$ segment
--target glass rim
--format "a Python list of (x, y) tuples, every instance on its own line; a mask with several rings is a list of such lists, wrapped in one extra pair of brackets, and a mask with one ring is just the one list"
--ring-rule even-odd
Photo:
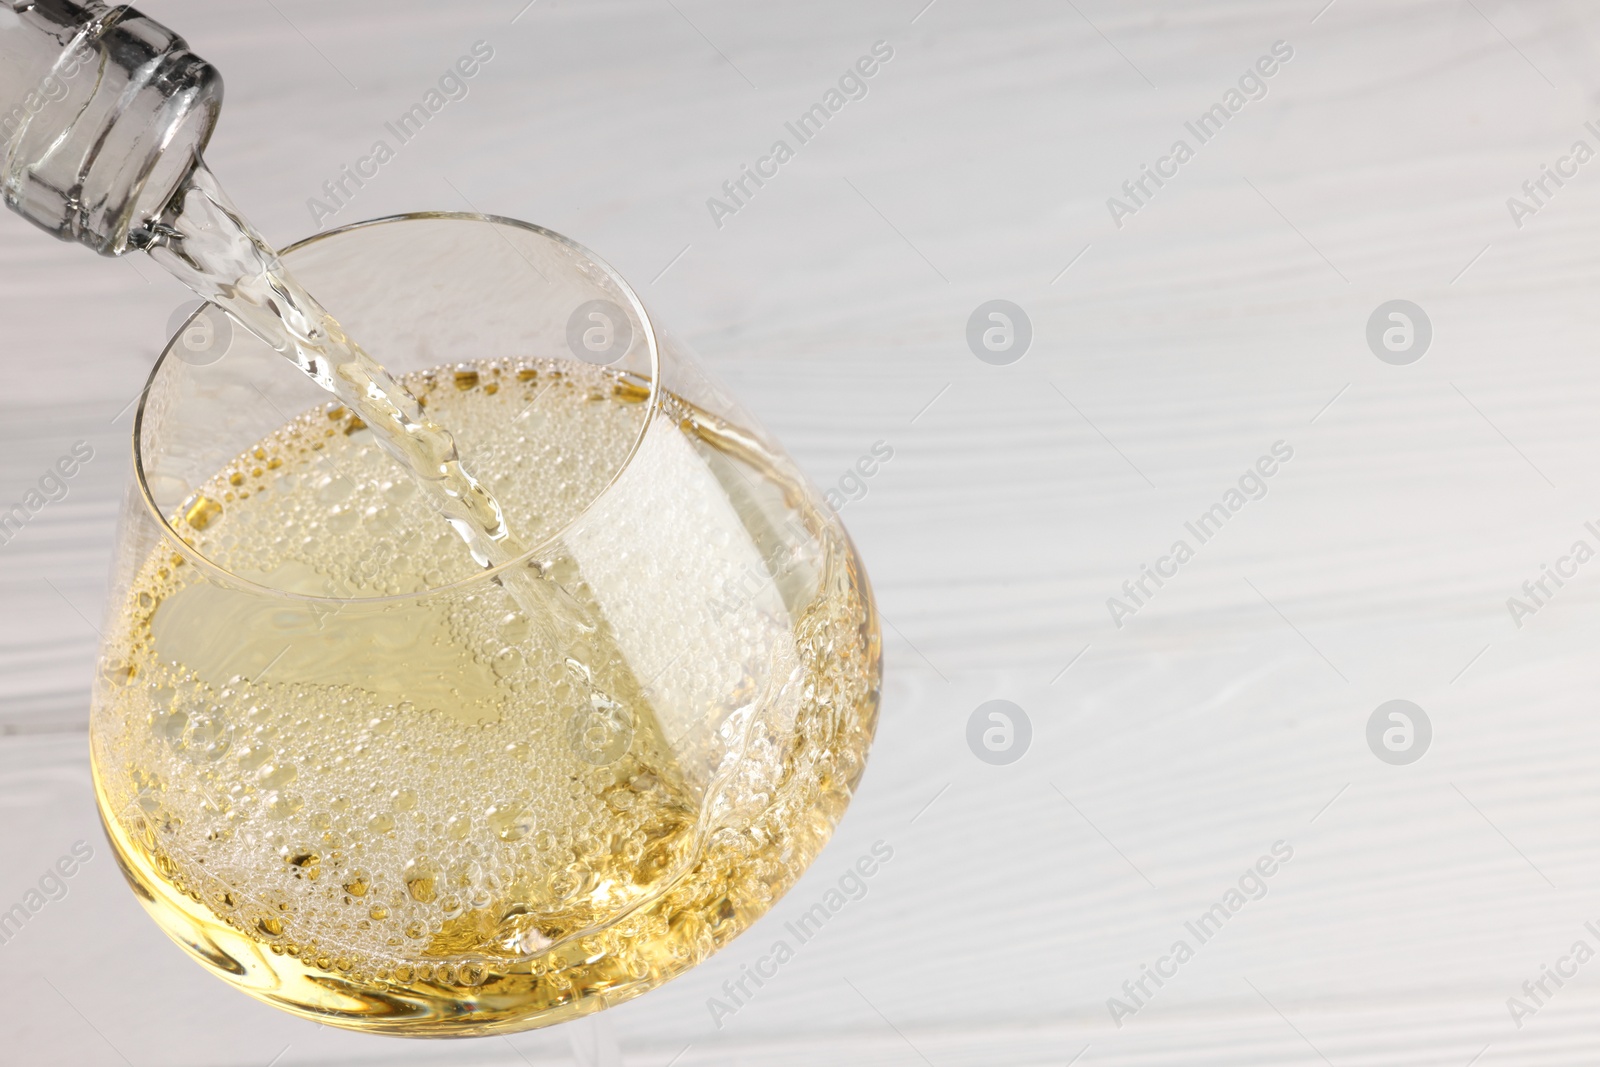
[(485, 223), (527, 231), (576, 251), (605, 274), (639, 319), (649, 358), (648, 396), (642, 406), (644, 416), (639, 430), (617, 470), (581, 509), (519, 556), (503, 564), (478, 570), (470, 576), (414, 592), (365, 597), (323, 596), (299, 593), (268, 586), (237, 574), (197, 550), (176, 531), (153, 498), (143, 464), (140, 445), (147, 403), (179, 336), (213, 303), (205, 300), (165, 344), (140, 394), (130, 439), (135, 485), (163, 540), (189, 562), (219, 577), (222, 583), (267, 596), (311, 604), (380, 605), (399, 603), (470, 590), (528, 563), (563, 540), (611, 492), (636, 459), (661, 407), (659, 335), (638, 293), (614, 267), (580, 243), (546, 227), (507, 217), (476, 212), (420, 211), (385, 216), (354, 222), (303, 238), (276, 251), (282, 257), (325, 240), (369, 228), (400, 223), (433, 220)]

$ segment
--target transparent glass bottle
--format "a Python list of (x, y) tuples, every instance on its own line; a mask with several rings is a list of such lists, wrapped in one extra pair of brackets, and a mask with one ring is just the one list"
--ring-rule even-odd
[(0, 194), (10, 208), (59, 238), (84, 244), (105, 255), (119, 255), (136, 245), (139, 227), (162, 211), (192, 169), (215, 125), (222, 97), (222, 81), (216, 69), (189, 51), (183, 39), (131, 7), (57, 0), (0, 0)]

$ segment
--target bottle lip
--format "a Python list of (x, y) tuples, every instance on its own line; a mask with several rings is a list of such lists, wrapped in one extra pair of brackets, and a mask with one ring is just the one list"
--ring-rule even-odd
[[(81, 239), (106, 256), (119, 256), (136, 247), (135, 232), (145, 224), (160, 218), (201, 159), (219, 120), (224, 86), (219, 72), (210, 64), (185, 50), (167, 55), (151, 81), (159, 90), (137, 92), (129, 109), (116, 117), (115, 126), (137, 132), (141, 128), (157, 131), (138, 166), (122, 170), (132, 176), (120, 191), (120, 207), (109, 210), (103, 226), (83, 229)], [(118, 191), (112, 191), (108, 204), (116, 203)]]
[[(658, 332), (637, 292), (616, 269), (580, 243), (548, 228), (503, 216), (469, 212), (429, 211), (398, 214), (350, 223), (301, 239), (279, 250), (284, 258), (309, 246), (377, 226), (434, 220), (489, 224), (527, 231), (574, 251), (603, 272), (639, 322), (649, 359), (648, 397), (643, 401), (641, 425), (615, 473), (578, 512), (515, 559), (462, 578), (415, 592), (363, 597), (322, 596), (295, 592), (261, 584), (232, 571), (195, 549), (176, 531), (155, 500), (148, 483), (140, 447), (147, 407), (157, 380), (174, 350), (170, 340), (155, 364), (139, 398), (130, 440), (135, 483), (140, 497), (166, 545), (221, 583), (265, 597), (313, 605), (380, 606), (455, 594), (492, 581), (561, 545), (616, 488), (618, 483), (633, 466), (648, 436), (654, 431), (661, 412), (661, 356)], [(209, 306), (204, 303), (177, 332), (177, 337)]]

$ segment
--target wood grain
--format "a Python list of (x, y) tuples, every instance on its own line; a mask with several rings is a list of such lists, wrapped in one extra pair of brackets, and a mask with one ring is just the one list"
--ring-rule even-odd
[[(904, 1065), (1575, 1064), (1600, 1056), (1600, 963), (1590, 963), (1518, 1027), (1506, 1004), (1598, 922), (1600, 563), (1583, 569), (1518, 628), (1505, 603), (1600, 519), (1600, 366), (1593, 360), (1600, 162), (1587, 163), (1518, 228), (1505, 202), (1600, 121), (1600, 15), (1573, 2), (1266, 2), (742, 5), (631, 0), (507, 2), (221, 5), (159, 0), (145, 6), (224, 70), (230, 90), (211, 165), (270, 237), (288, 241), (314, 228), (306, 201), (478, 39), (496, 49), (482, 76), (333, 221), (434, 207), (523, 217), (576, 237), (618, 266), (826, 487), (880, 440), (895, 454), (844, 509), (890, 622), (884, 720), (869, 775), (836, 840), (787, 900), (721, 958), (609, 1016), (631, 1065), (814, 1064)], [(18, 1062), (269, 1064), (568, 1062), (560, 1032), (440, 1048), (335, 1033), (273, 1013), (202, 975), (145, 920), (104, 851), (88, 788), (83, 727), (110, 550), (127, 471), (128, 412), (183, 295), (146, 263), (101, 261), (0, 218), (7, 421), (0, 428), (0, 509), (78, 439), (97, 452), (70, 492), (0, 550), (0, 908), (9, 907), (76, 839), (94, 841), (98, 857), (0, 953), (0, 1037)], [(877, 839), (896, 849), (879, 878), (720, 1030), (706, 1003)], [(705, 204), (880, 39), (895, 52), (855, 100), (720, 229)], [(1120, 629), (1106, 605), (1279, 440), (1295, 454), (1247, 505)], [(1118, 229), (1106, 205), (1279, 40), (1295, 52), (1254, 99)], [(1120, 1028), (1106, 1006), (1279, 840), (1295, 857)], [(1033, 348), (1009, 368), (981, 364), (964, 340), (972, 309), (997, 296), (1020, 303), (1034, 324)], [(1423, 761), (1391, 768), (1366, 749), (1367, 716), (1394, 697), (1426, 708), (1436, 735)], [(1017, 701), (1034, 725), (1026, 759), (992, 768), (966, 750), (967, 716), (993, 697)], [(1427, 310), (1435, 340), (1420, 363), (1390, 367), (1366, 347), (1367, 316), (1397, 297)]]

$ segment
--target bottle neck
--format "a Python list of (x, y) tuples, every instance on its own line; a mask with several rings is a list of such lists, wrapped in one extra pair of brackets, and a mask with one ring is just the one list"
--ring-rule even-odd
[(82, 243), (107, 256), (124, 253), (145, 221), (159, 216), (190, 173), (216, 123), (223, 87), (217, 70), (190, 51), (182, 38), (130, 7), (59, 0), (0, 0), (0, 199), (18, 213), (61, 239)]

